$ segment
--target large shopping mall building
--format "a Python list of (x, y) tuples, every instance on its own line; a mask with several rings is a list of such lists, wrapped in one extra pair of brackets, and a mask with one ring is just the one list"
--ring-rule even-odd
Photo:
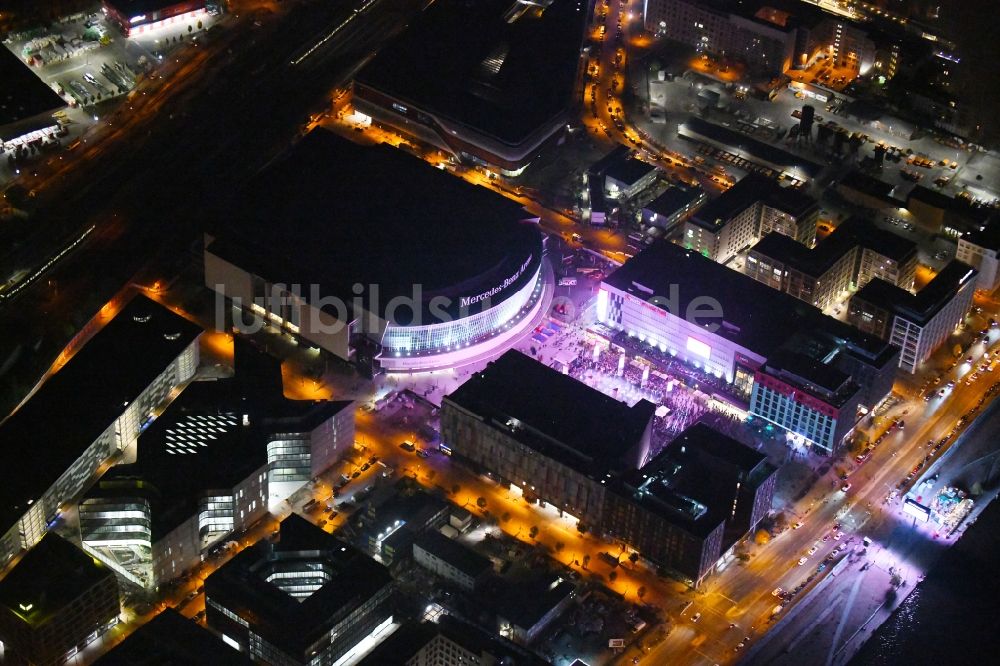
[(205, 252), (205, 283), (232, 304), (234, 316), (249, 327), (262, 322), (372, 372), (410, 372), (449, 368), (493, 355), (530, 328), (543, 312), (548, 270), (543, 259), (543, 238), (534, 219), (519, 205), (486, 188), (473, 185), (388, 146), (362, 147), (321, 130), (308, 135), (286, 158), (265, 169), (208, 239)]
[(650, 246), (605, 279), (597, 298), (597, 317), (602, 323), (666, 358), (677, 359), (712, 377), (753, 416), (786, 430), (791, 440), (820, 452), (831, 453), (843, 446), (859, 421), (890, 393), (901, 350), (888, 342), (824, 314), (817, 308), (704, 257), (698, 252), (663, 241)]

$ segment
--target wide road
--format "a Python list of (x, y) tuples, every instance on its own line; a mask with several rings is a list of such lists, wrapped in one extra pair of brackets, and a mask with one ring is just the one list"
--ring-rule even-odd
[[(947, 396), (926, 403), (904, 387), (898, 387), (910, 397), (891, 411), (905, 419), (905, 429), (892, 431), (876, 449), (871, 458), (849, 476), (850, 489), (846, 493), (839, 489), (842, 482), (835, 477), (836, 464), (793, 509), (791, 521), (801, 521), (802, 528), (787, 530), (761, 549), (746, 566), (731, 566), (710, 580), (685, 617), (701, 611), (704, 615), (696, 625), (686, 621), (643, 663), (700, 664), (724, 663), (739, 656), (735, 646), (749, 635), (751, 639), (767, 629), (771, 612), (780, 601), (770, 594), (777, 586), (789, 591), (804, 582), (834, 547), (853, 538), (854, 546), (865, 536), (872, 537), (876, 547), (896, 526), (898, 521), (883, 500), (929, 452), (927, 441), (936, 441), (958, 432), (958, 421), (978, 404), (986, 389), (1000, 378), (1000, 370), (984, 375), (970, 386), (960, 380)], [(846, 535), (839, 542), (831, 538), (824, 542), (823, 537), (832, 533), (832, 526), (838, 521)], [(875, 435), (885, 430), (889, 419), (883, 418), (881, 427), (875, 428)], [(810, 557), (807, 550), (816, 545), (818, 550)], [(809, 558), (803, 566), (797, 564), (802, 556)], [(973, 348), (977, 354), (982, 352), (982, 344)], [(737, 629), (729, 629), (730, 622), (737, 624)], [(853, 463), (838, 467), (855, 468)], [(948, 449), (943, 448), (935, 458)]]

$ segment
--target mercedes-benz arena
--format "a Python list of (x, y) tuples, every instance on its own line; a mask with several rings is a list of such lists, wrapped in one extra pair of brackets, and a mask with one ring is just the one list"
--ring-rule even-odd
[(266, 325), (306, 341), (372, 372), (413, 372), (448, 368), (491, 357), (509, 346), (541, 318), (545, 299), (551, 296), (550, 273), (543, 258), (543, 238), (536, 223), (521, 206), (488, 189), (471, 184), (386, 145), (365, 148), (318, 129), (305, 138), (286, 158), (269, 166), (247, 190), (237, 195), (205, 249), (206, 284), (232, 304), (238, 327)]
[(207, 16), (206, 4), (205, 0), (103, 0), (103, 8), (108, 18), (117, 25), (126, 37), (134, 37), (160, 28), (174, 25), (181, 26), (186, 22), (191, 24)]

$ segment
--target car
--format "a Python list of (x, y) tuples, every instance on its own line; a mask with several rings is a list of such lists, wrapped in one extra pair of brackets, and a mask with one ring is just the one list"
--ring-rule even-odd
[(379, 459), (379, 455), (372, 455), (368, 460), (368, 464), (373, 464), (377, 463)]
[(404, 441), (399, 445), (401, 449), (405, 450), (409, 452), (415, 452), (415, 446), (412, 442), (408, 441)]
[(845, 534), (841, 531), (837, 531), (833, 536), (834, 541), (839, 541), (844, 535)]
[(831, 537), (831, 535), (829, 534), (825, 534), (822, 538), (822, 540), (824, 543), (829, 541)]
[(691, 618), (692, 623), (697, 623), (701, 618), (702, 614), (700, 612), (696, 612)]
[(742, 649), (744, 647), (745, 643), (741, 642), (735, 646), (734, 651), (738, 651)]
[(841, 491), (846, 493), (847, 492), (851, 489), (852, 485), (853, 484), (847, 483), (846, 483), (841, 487)]
[(429, 453), (423, 449), (419, 449), (415, 451), (419, 458), (427, 458), (429, 457)]
[(732, 629), (737, 628), (737, 624), (735, 623), (730, 623), (728, 627), (730, 629)]
[(800, 522), (795, 522), (797, 523), (793, 524), (792, 528), (796, 530), (802, 527), (804, 525)]
[(359, 470), (355, 470), (350, 477), (355, 479), (359, 477), (361, 473)]
[(361, 470), (363, 472), (368, 470), (371, 466), (370, 464), (366, 462), (362, 465)]
[[(772, 592), (772, 596), (777, 597), (781, 597), (784, 593), (784, 589), (780, 587), (776, 587)], [(736, 625), (731, 625), (734, 626)]]
[(801, 566), (805, 565), (808, 560), (808, 557), (802, 556), (798, 561), (798, 566)]
[(814, 554), (819, 550), (819, 546), (817, 545), (813, 545), (807, 552), (810, 556)]

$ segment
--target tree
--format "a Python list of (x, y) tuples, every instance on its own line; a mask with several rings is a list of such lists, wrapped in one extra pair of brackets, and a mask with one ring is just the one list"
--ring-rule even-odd
[(585, 534), (588, 532), (589, 528), (583, 521), (578, 521), (577, 528), (577, 529), (581, 534)]
[(504, 522), (508, 522), (511, 518), (511, 516), (509, 512), (504, 512), (501, 516), (501, 520)]
[(640, 600), (643, 599), (646, 594), (647, 590), (644, 586), (640, 586), (636, 591), (637, 596)]
[(197, 24), (197, 26), (198, 30), (202, 30), (203, 26), (203, 25), (202, 21), (198, 21)]
[(453, 484), (451, 488), (451, 490), (452, 494), (457, 495), (460, 491), (460, 485), (458, 484)]
[(190, 25), (189, 25), (187, 30), (189, 34), (193, 32), (193, 27)]
[(485, 498), (481, 496), (477, 498), (476, 503), (479, 508), (484, 509), (486, 508), (487, 504), (487, 502)]
[(635, 564), (636, 565), (639, 559), (639, 554), (636, 552), (632, 552), (629, 556), (628, 558), (634, 567)]
[(591, 557), (589, 554), (585, 554), (582, 559), (582, 568), (586, 570), (590, 561)]
[(612, 570), (608, 575), (609, 579), (609, 581), (613, 582), (617, 579), (618, 575), (617, 571)]
[(532, 526), (529, 530), (529, 537), (532, 539), (536, 539), (539, 532), (539, 528), (536, 526)]
[(556, 552), (560, 552), (565, 548), (565, 544), (561, 541), (557, 541), (554, 545)]

